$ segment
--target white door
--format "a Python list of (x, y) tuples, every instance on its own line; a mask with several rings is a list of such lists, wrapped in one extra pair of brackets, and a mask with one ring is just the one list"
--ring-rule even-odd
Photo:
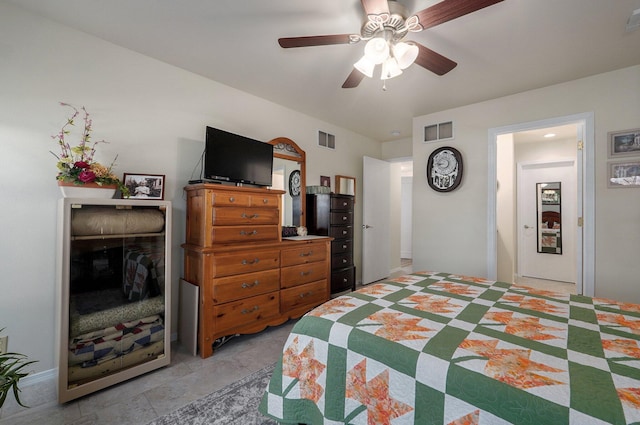
[[(529, 277), (575, 283), (577, 282), (576, 273), (577, 250), (576, 235), (578, 230), (577, 223), (577, 177), (576, 162), (572, 160), (541, 163), (518, 164), (517, 214), (518, 218), (519, 239), (518, 250), (519, 258), (518, 265), (519, 275)], [(539, 206), (537, 192), (537, 183), (560, 182), (561, 221), (560, 225), (562, 254), (538, 253), (540, 222), (538, 211)]]
[(362, 252), (362, 283), (367, 284), (389, 276), (390, 270), (390, 249), (389, 245), (390, 239), (389, 229), (390, 215), (390, 164), (384, 161), (364, 156), (363, 161), (363, 189)]

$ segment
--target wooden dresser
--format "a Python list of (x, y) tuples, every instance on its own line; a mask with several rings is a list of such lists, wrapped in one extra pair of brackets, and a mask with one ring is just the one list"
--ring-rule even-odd
[(202, 358), (212, 356), (214, 341), (229, 335), (258, 332), (271, 325), (281, 324), (291, 318), (299, 317), (314, 307), (328, 300), (330, 295), (330, 237), (313, 237), (296, 240), (282, 240), (280, 216), (282, 191), (211, 184), (187, 185), (187, 215), (186, 242), (184, 246), (184, 280), (199, 287), (198, 324), (198, 344)]
[(355, 290), (355, 268), (353, 258), (353, 249), (354, 219), (353, 215), (354, 201), (354, 196), (338, 194), (306, 194), (307, 224), (308, 232), (318, 235), (328, 235), (334, 239), (331, 244), (331, 294), (338, 294), (345, 291)]

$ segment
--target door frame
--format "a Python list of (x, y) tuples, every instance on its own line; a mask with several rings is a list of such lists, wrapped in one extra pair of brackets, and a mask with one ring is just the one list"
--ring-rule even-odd
[(578, 273), (582, 278), (583, 295), (595, 296), (595, 171), (595, 161), (594, 112), (587, 112), (578, 114), (492, 128), (488, 129), (488, 187), (487, 218), (487, 274), (489, 279), (495, 280), (497, 276), (497, 213), (496, 209), (497, 193), (497, 141), (499, 135), (507, 134), (536, 129), (572, 124), (577, 124), (579, 140), (582, 144), (582, 150), (578, 151), (577, 159), (578, 175), (578, 183), (582, 188), (582, 200), (578, 199), (577, 211), (579, 215), (582, 208), (582, 215), (583, 229), (582, 233), (583, 257), (576, 260), (582, 262)]

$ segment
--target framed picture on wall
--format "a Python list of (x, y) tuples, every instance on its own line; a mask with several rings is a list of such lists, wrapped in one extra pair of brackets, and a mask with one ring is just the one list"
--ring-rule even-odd
[(329, 176), (321, 176), (320, 179), (320, 185), (326, 187), (330, 187), (331, 185), (331, 180)]
[(609, 158), (614, 158), (628, 156), (640, 156), (640, 128), (614, 132), (608, 132), (609, 148)]
[(636, 188), (640, 187), (640, 159), (635, 161), (619, 162), (610, 162), (608, 172), (608, 187), (613, 188)]
[(124, 173), (124, 184), (129, 190), (131, 199), (139, 199), (162, 200), (164, 199), (164, 181), (165, 175), (143, 174)]

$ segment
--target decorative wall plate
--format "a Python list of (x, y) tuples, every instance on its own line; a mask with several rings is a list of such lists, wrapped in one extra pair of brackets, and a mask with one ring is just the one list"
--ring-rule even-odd
[(292, 197), (301, 195), (300, 194), (301, 182), (300, 170), (295, 170), (290, 173), (289, 180), (289, 192)]
[(451, 147), (441, 147), (432, 152), (428, 159), (426, 172), (428, 185), (434, 190), (441, 192), (448, 192), (457, 188), (461, 182), (463, 171), (463, 165), (462, 156), (459, 151)]

